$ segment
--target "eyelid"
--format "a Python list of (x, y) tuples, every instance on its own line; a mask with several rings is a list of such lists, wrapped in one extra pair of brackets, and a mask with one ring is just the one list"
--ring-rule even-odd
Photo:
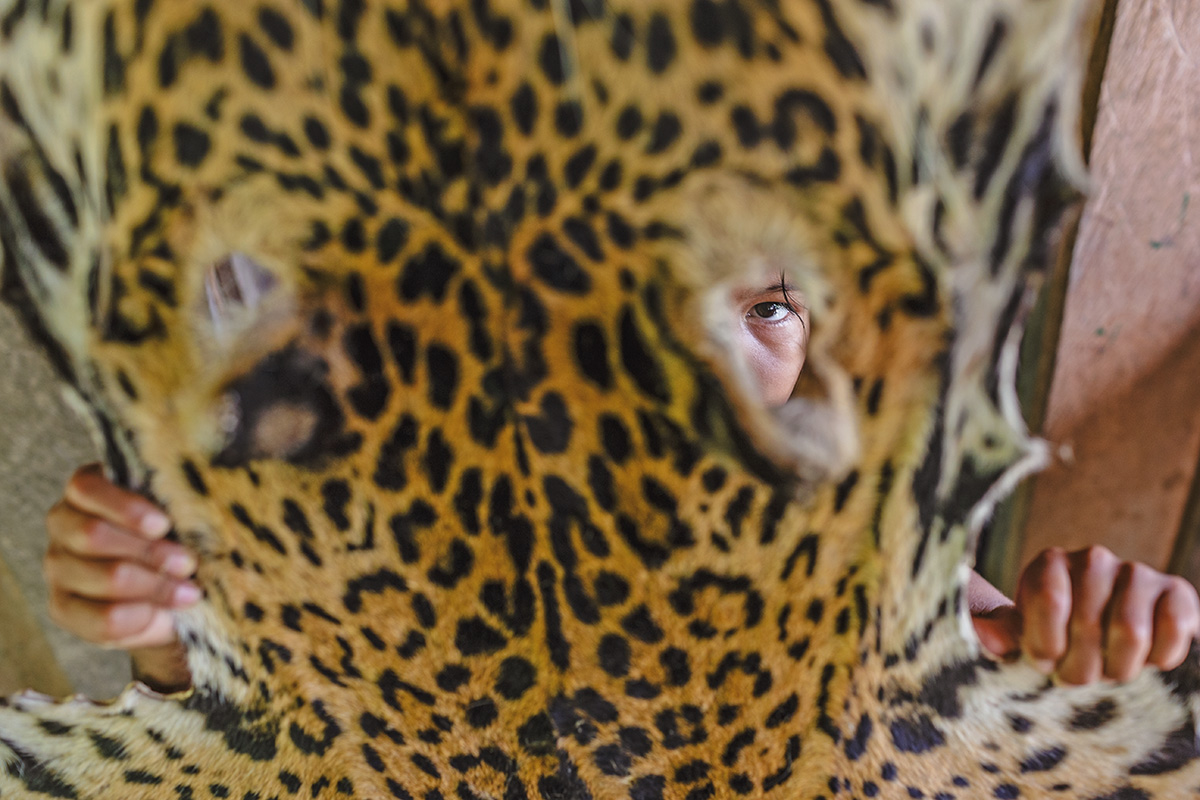
[(763, 293), (774, 292), (785, 292), (789, 294), (800, 294), (799, 287), (788, 282), (782, 281), (770, 284), (763, 289)]
[[(790, 307), (784, 302), (773, 300), (766, 300), (753, 303), (748, 306), (744, 315), (746, 319), (751, 320), (758, 324), (775, 325), (783, 324), (793, 317), (799, 318), (799, 314), (794, 308)], [(784, 315), (777, 319), (773, 319), (760, 316), (754, 313), (754, 310), (757, 306), (766, 304), (775, 305), (779, 306), (787, 311)]]
[(794, 309), (806, 308), (803, 302), (803, 293), (795, 286), (789, 283), (781, 282), (770, 286), (763, 290), (762, 294), (774, 294), (781, 295), (786, 301), (786, 303)]

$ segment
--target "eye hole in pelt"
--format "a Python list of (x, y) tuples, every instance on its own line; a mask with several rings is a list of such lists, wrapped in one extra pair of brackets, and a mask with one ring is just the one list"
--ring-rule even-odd
[(838, 275), (839, 252), (829, 244), (820, 221), (788, 192), (736, 176), (716, 176), (692, 186), (677, 212), (688, 220), (686, 242), (672, 254), (682, 273), (697, 287), (693, 309), (703, 331), (700, 345), (740, 407), (739, 419), (760, 451), (808, 486), (837, 479), (854, 465), (859, 449), (852, 381), (831, 349), (838, 340), (843, 311), (832, 276)]
[(273, 275), (244, 253), (234, 252), (208, 269), (204, 279), (205, 297), (214, 335), (219, 339), (230, 336), (248, 323), (248, 316), (257, 310), (277, 283)]

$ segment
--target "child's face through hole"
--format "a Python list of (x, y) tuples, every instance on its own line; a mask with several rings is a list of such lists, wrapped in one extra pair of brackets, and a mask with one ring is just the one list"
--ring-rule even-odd
[(790, 398), (805, 361), (809, 335), (810, 318), (802, 294), (781, 275), (765, 274), (753, 283), (732, 291), (731, 301), (738, 316), (735, 328), (736, 341), (743, 350), (764, 400), (771, 407), (781, 406)]

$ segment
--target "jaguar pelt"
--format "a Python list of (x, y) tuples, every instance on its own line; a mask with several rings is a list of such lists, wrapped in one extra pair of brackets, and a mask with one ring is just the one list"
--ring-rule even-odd
[[(1014, 410), (1016, 341), (1060, 213), (1084, 178), (1075, 129), (1094, 4), (1068, 0), (0, 0), (0, 200), (6, 293), (89, 409), (113, 476), (168, 506), (181, 540), (200, 552), (205, 602), (178, 616), (195, 688), (165, 697), (136, 684), (108, 705), (19, 694), (0, 707), (0, 798), (365, 798), (518, 800), (776, 798), (1077, 798), (1127, 800), (1198, 797), (1196, 661), (1122, 685), (1059, 687), (1023, 663), (1001, 664), (981, 655), (962, 598), (974, 536), (997, 499), (1046, 458)], [(801, 290), (814, 319), (809, 364), (788, 406), (766, 410), (730, 337), (728, 288), (765, 269), (781, 271)]]

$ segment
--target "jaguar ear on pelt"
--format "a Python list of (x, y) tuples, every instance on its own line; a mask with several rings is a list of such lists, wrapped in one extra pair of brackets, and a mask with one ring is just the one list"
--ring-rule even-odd
[[(963, 600), (970, 550), (993, 504), (1045, 458), (1016, 411), (1012, 365), (1061, 207), (1086, 183), (1077, 135), (1082, 78), (1099, 3), (1064, 0), (0, 0), (0, 232), (4, 295), (82, 403), (112, 477), (166, 506), (181, 540), (199, 553), (203, 601), (175, 617), (194, 685), (166, 696), (135, 683), (111, 703), (20, 694), (0, 702), (0, 798), (536, 800), (704, 800), (723, 797), (1149, 800), (1200, 796), (1196, 743), (1200, 663), (1118, 684), (1060, 687), (1024, 663), (1000, 663), (981, 654)], [(764, 274), (778, 284), (781, 319), (803, 302), (807, 360), (790, 401), (768, 409), (737, 335), (733, 294)]]

